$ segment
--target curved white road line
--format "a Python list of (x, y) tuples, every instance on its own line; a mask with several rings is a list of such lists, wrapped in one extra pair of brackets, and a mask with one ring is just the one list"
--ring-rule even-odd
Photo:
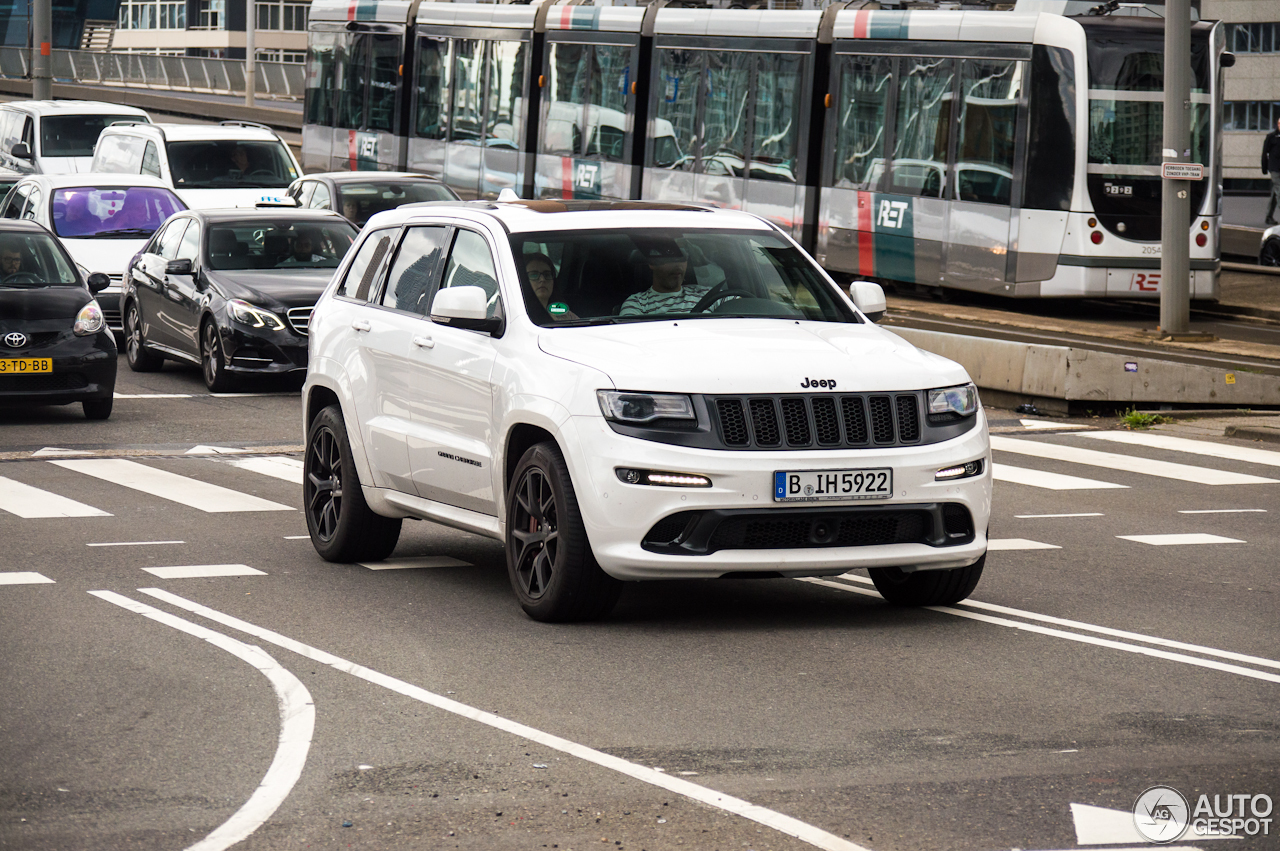
[(467, 705), (328, 653), (277, 633), (156, 588), (141, 588), (139, 592), (299, 654), (318, 663), (352, 675), (415, 700), (526, 739), (718, 809), (748, 819), (826, 851), (870, 851), (862, 846), (789, 816), (642, 765), (628, 761), (589, 747)]
[(246, 838), (274, 814), (299, 779), (307, 758), (314, 729), (315, 711), (312, 699), (304, 684), (261, 649), (110, 591), (89, 591), (94, 596), (206, 641), (255, 667), (271, 682), (278, 698), (281, 727), (275, 757), (256, 790), (235, 814), (202, 840), (189, 847), (186, 851), (222, 851)]

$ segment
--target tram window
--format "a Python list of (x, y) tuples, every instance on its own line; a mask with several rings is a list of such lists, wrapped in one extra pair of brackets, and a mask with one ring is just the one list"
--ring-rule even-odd
[(338, 94), (337, 117), (336, 126), (343, 129), (362, 129), (366, 91), (367, 69), (369, 38), (361, 36), (357, 36), (348, 40), (347, 49), (340, 54), (342, 69), (342, 86)]
[(888, 192), (929, 197), (943, 197), (952, 115), (951, 105), (954, 65), (951, 59), (904, 58), (898, 90), (895, 145)]
[(561, 156), (577, 156), (581, 154), (582, 136), (582, 114), (588, 87), (590, 46), (581, 44), (553, 43), (550, 47), (548, 74), (549, 107), (540, 145), (540, 153)]
[(550, 105), (540, 145), (541, 153), (565, 156), (586, 156), (607, 161), (622, 162), (625, 158), (627, 110), (631, 71), (632, 48), (626, 46), (555, 43), (550, 46), (548, 67), (550, 83)]
[(1023, 207), (1039, 209), (1069, 210), (1074, 176), (1076, 124), (1075, 103), (1075, 76), (1073, 55), (1065, 48), (1036, 45), (1033, 50), (1031, 73), (1027, 159), (1024, 174)]
[(742, 176), (747, 162), (747, 127), (752, 94), (750, 86), (752, 54), (726, 51), (706, 53), (707, 69), (703, 112), (704, 142), (700, 165), (701, 171), (708, 174)]
[(613, 162), (623, 162), (625, 151), (626, 119), (628, 90), (631, 76), (630, 69), (632, 51), (630, 47), (601, 45), (594, 47), (588, 103), (595, 107), (587, 122), (588, 135), (585, 153), (589, 156)]
[(399, 80), (399, 71), (401, 48), (401, 37), (393, 35), (372, 35), (370, 82), (368, 100), (368, 109), (365, 129), (390, 132), (394, 129), (396, 90)]
[(1021, 62), (967, 59), (961, 63), (960, 131), (955, 196), (958, 200), (1007, 205), (1010, 201), (1018, 101), (1022, 94), (1024, 66)]
[(834, 184), (839, 187), (873, 189), (883, 171), (885, 151), (886, 109), (892, 74), (893, 60), (886, 57), (845, 57), (840, 78), (841, 105), (836, 132), (836, 154)]
[(305, 100), (305, 123), (322, 126), (333, 126), (333, 92), (336, 87), (335, 68), (335, 56), (337, 44), (337, 34), (313, 32), (307, 58)]
[(417, 114), (415, 127), (417, 136), (432, 139), (442, 139), (446, 138), (450, 71), (450, 41), (445, 39), (422, 38), (419, 42), (419, 59), (417, 80), (416, 103)]
[(672, 135), (659, 134), (652, 155), (652, 164), (658, 168), (692, 170), (692, 161), (690, 153), (696, 150), (698, 141), (697, 128), (697, 91), (701, 68), (700, 58), (698, 52), (679, 49), (659, 51), (659, 75), (656, 82), (657, 94), (656, 124), (664, 129), (669, 125)]
[(481, 119), (483, 83), (483, 64), (484, 44), (481, 40), (455, 39), (454, 44), (454, 57), (453, 74), (454, 90), (450, 124), (452, 141), (478, 141), (481, 137)]
[(751, 178), (794, 183), (798, 148), (801, 80), (803, 61), (799, 55), (759, 54), (758, 59), (757, 78), (755, 86), (754, 125), (750, 165), (747, 176)]
[(511, 41), (492, 41), (488, 45), (487, 109), (485, 123), (485, 144), (490, 147), (518, 149), (521, 139), (520, 117), (518, 111), (524, 85), (526, 46), (523, 42)]

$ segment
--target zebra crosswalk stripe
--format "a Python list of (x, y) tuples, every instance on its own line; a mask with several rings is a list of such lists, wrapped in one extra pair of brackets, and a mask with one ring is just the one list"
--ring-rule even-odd
[(1123, 489), (1129, 486), (1102, 481), (1050, 472), (992, 463), (992, 475), (995, 480), (1054, 490), (1113, 489)]
[(294, 511), (292, 507), (167, 471), (124, 459), (74, 459), (70, 460), (53, 460), (48, 463), (209, 513), (264, 511)]
[(1086, 465), (1208, 485), (1233, 485), (1279, 483), (1274, 479), (1158, 460), (1080, 448), (1067, 445), (1026, 440), (994, 435), (989, 439), (993, 450)]
[(257, 457), (230, 459), (225, 462), (236, 467), (302, 485), (303, 477), (303, 465), (302, 460), (283, 456), (261, 456)]
[(1280, 467), (1280, 452), (1260, 449), (1177, 437), (1169, 435), (1135, 432), (1103, 431), (1082, 434), (1078, 436), (1118, 443), (1133, 445), (1269, 466)]
[(51, 492), (47, 491), (4, 477), (0, 477), (0, 510), (7, 512), (26, 519), (69, 517), (99, 517), (112, 516), (110, 513)]

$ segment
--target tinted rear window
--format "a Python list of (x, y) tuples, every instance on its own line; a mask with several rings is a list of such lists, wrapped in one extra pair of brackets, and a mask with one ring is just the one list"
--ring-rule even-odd
[(41, 123), (41, 155), (45, 157), (92, 157), (99, 134), (106, 126), (118, 121), (139, 121), (144, 119), (134, 115), (70, 115), (45, 117)]

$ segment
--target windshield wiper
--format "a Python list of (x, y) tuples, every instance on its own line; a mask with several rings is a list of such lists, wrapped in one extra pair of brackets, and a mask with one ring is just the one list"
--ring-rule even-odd
[(122, 228), (102, 231), (81, 237), (64, 237), (67, 238), (99, 238), (144, 237), (149, 237), (155, 232), (156, 228), (147, 228), (140, 227), (136, 228)]

